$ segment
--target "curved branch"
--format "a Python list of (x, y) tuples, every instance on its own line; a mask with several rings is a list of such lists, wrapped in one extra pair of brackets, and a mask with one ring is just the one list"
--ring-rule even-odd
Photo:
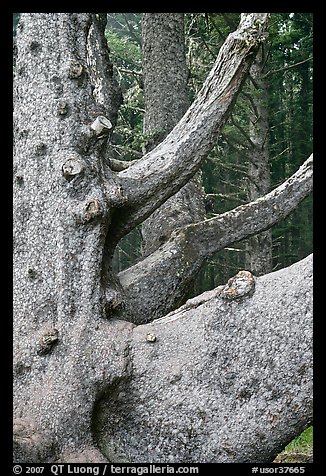
[(215, 293), (211, 299), (204, 299), (154, 322), (134, 328), (131, 352), (133, 373), (130, 381), (119, 388), (99, 409), (99, 427), (104, 434), (100, 445), (110, 461), (116, 462), (118, 457), (129, 463), (154, 462), (211, 462), (218, 463), (271, 462), (283, 447), (312, 422), (312, 254), (302, 261), (282, 270), (257, 278), (253, 294), (244, 295), (242, 299), (225, 300), (222, 293)]
[(180, 231), (175, 231), (176, 235), (182, 234), (188, 242), (192, 235), (195, 235), (192, 244), (199, 254), (206, 258), (211, 256), (216, 252), (231, 244), (240, 240), (261, 232), (271, 227), (284, 218), (295, 209), (300, 202), (312, 191), (313, 185), (313, 155), (311, 155), (299, 169), (288, 179), (282, 184), (271, 192), (264, 196), (248, 204), (239, 206), (232, 210), (205, 221), (198, 223), (189, 225)]
[(291, 213), (304, 198), (311, 192), (313, 184), (312, 175), (313, 158), (312, 154), (298, 171), (282, 184), (271, 192), (248, 204), (239, 206), (232, 210), (207, 220), (186, 226), (175, 231), (169, 240), (150, 256), (119, 274), (120, 281), (128, 298), (127, 308), (124, 315), (128, 315), (129, 320), (136, 323), (145, 322), (161, 317), (182, 303), (190, 283), (199, 271), (205, 260), (224, 248), (238, 241), (268, 229)]
[(128, 198), (128, 207), (115, 218), (115, 227), (119, 238), (146, 218), (157, 208), (182, 187), (195, 173), (211, 148), (219, 131), (226, 121), (229, 112), (243, 81), (248, 73), (251, 64), (259, 45), (264, 39), (264, 29), (267, 22), (268, 14), (251, 13), (242, 15), (238, 29), (229, 35), (219, 52), (217, 59), (197, 98), (179, 122), (167, 137), (153, 150), (126, 170), (121, 171), (118, 175)]

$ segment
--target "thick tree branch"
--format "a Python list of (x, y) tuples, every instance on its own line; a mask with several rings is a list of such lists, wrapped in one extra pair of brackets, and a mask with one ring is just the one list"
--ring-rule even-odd
[[(312, 156), (285, 182), (268, 194), (254, 201), (208, 220), (186, 226), (175, 231), (168, 242), (163, 245), (150, 256), (119, 274), (120, 281), (128, 298), (128, 304), (124, 315), (128, 315), (130, 320), (137, 323), (146, 322), (162, 316), (178, 306), (182, 301), (189, 285), (200, 269), (206, 259), (210, 257), (218, 251), (240, 240), (261, 232), (271, 227), (292, 212), (296, 207), (312, 190), (312, 169), (313, 161)], [(140, 300), (140, 290), (143, 291)]]
[(242, 205), (230, 211), (213, 218), (200, 223), (189, 225), (179, 232), (185, 235), (186, 240), (189, 240), (193, 232), (196, 236), (193, 244), (200, 254), (208, 258), (217, 251), (235, 242), (265, 230), (269, 228), (285, 217), (294, 210), (301, 201), (312, 191), (313, 183), (313, 156), (311, 155), (298, 171), (282, 184), (271, 192), (246, 205)]
[(220, 50), (216, 61), (197, 98), (180, 121), (167, 137), (156, 148), (126, 170), (117, 173), (128, 198), (128, 207), (114, 217), (114, 222), (118, 239), (146, 218), (172, 195), (178, 191), (195, 173), (211, 148), (219, 131), (226, 121), (229, 112), (241, 85), (247, 74), (258, 47), (264, 39), (264, 30), (269, 14), (252, 13), (242, 15), (238, 29), (234, 33), (230, 34)]
[[(282, 270), (255, 279), (254, 291), (235, 300), (224, 299), (225, 293), (218, 288), (191, 301), (183, 308), (149, 324), (135, 327), (131, 344), (132, 378), (121, 386), (97, 407), (98, 420), (97, 433), (101, 448), (110, 461), (139, 462), (212, 462), (216, 463), (271, 462), (283, 447), (312, 422), (312, 254), (302, 261)], [(234, 280), (230, 285), (237, 289)], [(242, 273), (250, 279), (250, 274)]]
[[(115, 334), (113, 321), (104, 320), (109, 305), (113, 309), (117, 303), (117, 293), (104, 278), (109, 269), (102, 254), (110, 220), (110, 209), (115, 207), (113, 195), (119, 194), (114, 173), (103, 168), (100, 140), (92, 126), (97, 117), (103, 114), (104, 105), (91, 86), (94, 81), (91, 61), (87, 63), (87, 47), (93, 46), (90, 30), (96, 33), (91, 14), (49, 13), (24, 13), (21, 18), (17, 40), (18, 52), (14, 91), (15, 95), (14, 128), (15, 147), (14, 168), (14, 298), (13, 302), (14, 322), (14, 394), (13, 407), (16, 420), (15, 431), (15, 457), (17, 462), (53, 462), (64, 452), (81, 454), (86, 447), (92, 448), (91, 421), (93, 405), (101, 392), (116, 379), (126, 375), (125, 347), (129, 338), (123, 335), (127, 322)], [(93, 58), (98, 66), (105, 56)], [(110, 350), (110, 336), (114, 339)]]

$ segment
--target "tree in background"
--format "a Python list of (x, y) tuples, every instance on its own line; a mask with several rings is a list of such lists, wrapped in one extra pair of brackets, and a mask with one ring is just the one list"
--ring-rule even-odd
[[(271, 114), (270, 133), (272, 186), (282, 182), (284, 176), (289, 176), (304, 159), (304, 155), (307, 151), (312, 149), (312, 129), (313, 125), (312, 102), (313, 85), (312, 40), (313, 23), (311, 13), (301, 13), (287, 14), (282, 13), (277, 16), (270, 26), (273, 41), (270, 53), (270, 65), (265, 74), (270, 85), (270, 106)], [(285, 220), (273, 229), (274, 254), (274, 268), (285, 266), (300, 258), (312, 249), (312, 195), (305, 199), (298, 209)]]

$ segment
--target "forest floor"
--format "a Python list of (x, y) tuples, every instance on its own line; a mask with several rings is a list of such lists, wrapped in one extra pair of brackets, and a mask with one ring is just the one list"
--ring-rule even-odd
[(311, 426), (304, 431), (301, 435), (288, 444), (282, 452), (275, 458), (274, 463), (308, 463), (313, 462), (313, 427)]

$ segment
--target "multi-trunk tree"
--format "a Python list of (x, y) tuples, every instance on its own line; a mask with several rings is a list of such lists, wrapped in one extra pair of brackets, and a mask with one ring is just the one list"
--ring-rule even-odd
[(312, 256), (288, 268), (256, 279), (244, 270), (225, 285), (187, 301), (179, 310), (191, 283), (207, 257), (234, 242), (267, 229), (290, 213), (312, 190), (312, 156), (288, 180), (262, 198), (215, 217), (180, 226), (170, 238), (128, 270), (116, 275), (112, 267), (113, 254), (120, 239), (149, 217), (193, 178), (224, 124), (264, 37), (268, 14), (242, 14), (238, 29), (228, 36), (198, 96), (164, 140), (128, 167), (107, 157), (107, 142), (115, 123), (119, 97), (103, 33), (102, 14), (23, 14), (18, 27), (15, 87), (14, 224), (14, 461), (29, 462), (118, 462), (217, 462), (270, 461), (282, 446), (311, 422), (311, 334)]

